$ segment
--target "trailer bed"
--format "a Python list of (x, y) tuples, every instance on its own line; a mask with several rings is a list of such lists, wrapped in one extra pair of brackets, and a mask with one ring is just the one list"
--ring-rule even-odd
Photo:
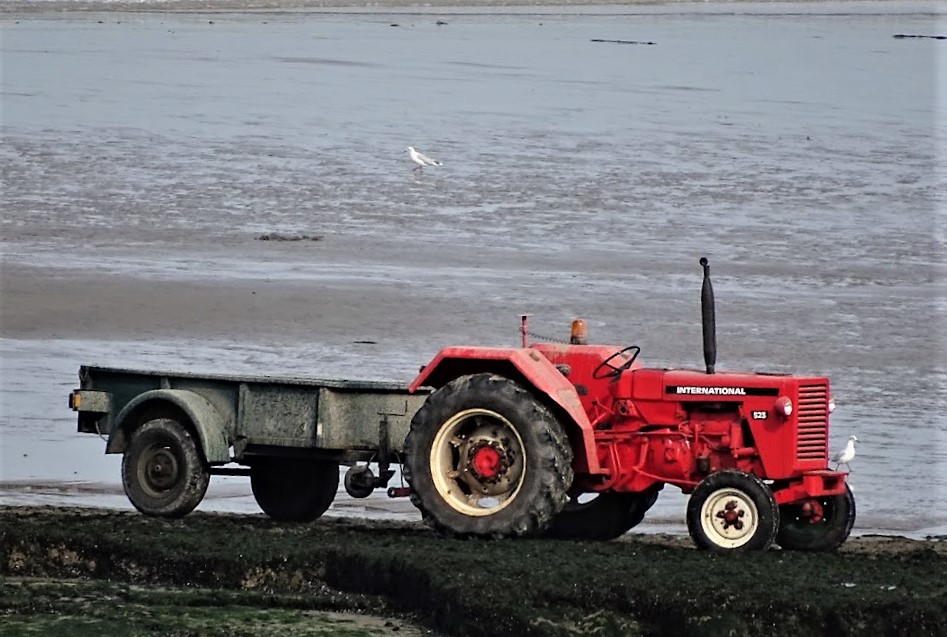
[(118, 453), (124, 449), (122, 427), (134, 421), (140, 421), (135, 412), (155, 400), (174, 401), (187, 412), (186, 404), (194, 407), (189, 415), (197, 428), (221, 428), (229, 451), (225, 459), (218, 450), (207, 449), (210, 464), (241, 460), (245, 454), (273, 453), (275, 448), (333, 452), (342, 459), (358, 459), (365, 452), (376, 452), (382, 446), (395, 453), (400, 452), (413, 414), (427, 396), (427, 391), (410, 393), (406, 383), (292, 376), (212, 374), (88, 366), (79, 369), (81, 404), (94, 403), (94, 410), (80, 410), (79, 431), (109, 435), (108, 453)]

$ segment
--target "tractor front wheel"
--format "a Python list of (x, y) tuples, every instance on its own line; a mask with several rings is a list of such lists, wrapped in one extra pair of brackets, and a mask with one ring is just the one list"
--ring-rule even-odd
[(174, 518), (181, 517), (192, 511), (201, 501), (208, 487), (210, 475), (207, 464), (195, 438), (189, 429), (176, 420), (161, 418), (146, 422), (132, 432), (130, 442), (124, 453), (122, 461), (122, 481), (127, 496), (136, 509), (147, 515)]
[(848, 537), (855, 521), (856, 514), (855, 499), (847, 484), (844, 494), (811, 499), (800, 503), (787, 504), (780, 507), (780, 526), (775, 540), (783, 549), (803, 551), (831, 551), (841, 546)]
[[(657, 498), (660, 487), (654, 487), (639, 493), (626, 493), (612, 492), (597, 494), (583, 494), (570, 498), (564, 509), (557, 515), (545, 535), (552, 538), (570, 540), (605, 541), (619, 537), (640, 523)], [(590, 500), (582, 500), (588, 496)]]
[(690, 497), (687, 508), (687, 523), (689, 532), (697, 548), (713, 550), (765, 550), (771, 545), (776, 535), (779, 521), (779, 510), (772, 492), (767, 485), (753, 475), (734, 470), (727, 470), (711, 474), (698, 485)]
[(501, 537), (534, 535), (544, 530), (566, 503), (573, 476), (571, 448), (562, 426), (553, 413), (528, 390), (511, 379), (488, 373), (458, 377), (431, 394), (413, 418), (405, 443), (404, 475), (411, 487), (411, 499), (426, 520), (439, 530), (461, 536)]
[(309, 522), (321, 516), (329, 507), (333, 501), (339, 486), (339, 470), (336, 462), (293, 458), (264, 457), (253, 461), (250, 466), (251, 489), (255, 499), (263, 512), (272, 519), (293, 522)]

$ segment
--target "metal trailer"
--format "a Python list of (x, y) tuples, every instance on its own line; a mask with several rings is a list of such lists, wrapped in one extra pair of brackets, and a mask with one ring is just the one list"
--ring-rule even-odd
[[(354, 497), (367, 497), (374, 488), (386, 486), (394, 472), (389, 465), (400, 460), (412, 417), (430, 393), (425, 388), (410, 394), (407, 385), (388, 382), (258, 376), (207, 375), (83, 366), (79, 370), (80, 388), (70, 394), (69, 406), (78, 413), (78, 431), (107, 436), (106, 453), (123, 453), (122, 483), (133, 506), (147, 515), (181, 517), (195, 508), (203, 498), (211, 475), (249, 475), (254, 496), (263, 511), (278, 520), (311, 521), (328, 509), (338, 489), (340, 464), (352, 466), (345, 478), (345, 488)], [(368, 463), (378, 463), (379, 475), (375, 476)], [(401, 488), (393, 488), (391, 495), (406, 495)]]

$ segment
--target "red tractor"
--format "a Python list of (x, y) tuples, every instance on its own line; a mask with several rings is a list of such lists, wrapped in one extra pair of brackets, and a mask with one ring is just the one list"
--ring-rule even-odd
[(765, 550), (775, 541), (786, 550), (833, 550), (849, 536), (855, 517), (855, 503), (844, 473), (828, 469), (828, 419), (833, 408), (828, 377), (714, 372), (716, 353), (713, 292), (707, 259), (700, 260), (704, 273), (702, 295), (703, 335), (706, 370), (644, 368), (638, 359), (640, 348), (586, 344), (584, 322), (575, 321), (570, 344), (528, 343), (524, 317), (522, 348), (447, 347), (412, 381), (411, 392), (423, 386), (435, 389), (413, 417), (406, 441), (404, 471), (414, 503), (434, 527), (458, 536), (537, 536), (590, 540), (614, 539), (639, 523), (667, 483), (689, 494), (686, 519), (689, 532), (698, 548), (720, 550)]

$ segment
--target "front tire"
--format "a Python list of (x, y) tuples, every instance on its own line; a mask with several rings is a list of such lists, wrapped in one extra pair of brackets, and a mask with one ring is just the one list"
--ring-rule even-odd
[(595, 541), (607, 541), (619, 537), (640, 523), (657, 498), (660, 487), (653, 487), (639, 493), (627, 493), (611, 492), (598, 494), (594, 499), (586, 502), (580, 501), (579, 497), (572, 497), (561, 512), (556, 516), (545, 535), (555, 539)]
[(712, 474), (703, 480), (692, 493), (687, 506), (687, 523), (689, 532), (696, 546), (701, 549), (714, 550), (767, 550), (774, 540), (779, 522), (779, 511), (773, 494), (767, 485), (754, 476), (737, 470), (727, 470)]
[(122, 461), (122, 481), (127, 496), (135, 508), (146, 515), (173, 518), (181, 517), (192, 511), (201, 501), (208, 487), (210, 475), (208, 466), (191, 431), (175, 420), (162, 418), (146, 422), (132, 433), (130, 443), (124, 453)]
[(856, 516), (855, 499), (847, 483), (843, 494), (812, 499), (806, 502), (786, 504), (780, 507), (780, 527), (775, 540), (783, 549), (803, 551), (832, 551), (842, 545), (848, 537), (854, 524)]
[(275, 458), (267, 457), (254, 460), (250, 466), (251, 488), (255, 499), (263, 512), (274, 520), (292, 522), (309, 522), (318, 518), (329, 508), (337, 492), (339, 483), (339, 468), (336, 462), (293, 458)]
[(530, 392), (516, 382), (498, 375), (484, 373), (457, 378), (431, 394), (415, 415), (405, 442), (406, 456), (404, 475), (411, 487), (411, 498), (425, 520), (441, 531), (461, 536), (501, 537), (534, 535), (545, 529), (567, 502), (567, 491), (573, 479), (572, 452), (564, 429), (553, 413)]

